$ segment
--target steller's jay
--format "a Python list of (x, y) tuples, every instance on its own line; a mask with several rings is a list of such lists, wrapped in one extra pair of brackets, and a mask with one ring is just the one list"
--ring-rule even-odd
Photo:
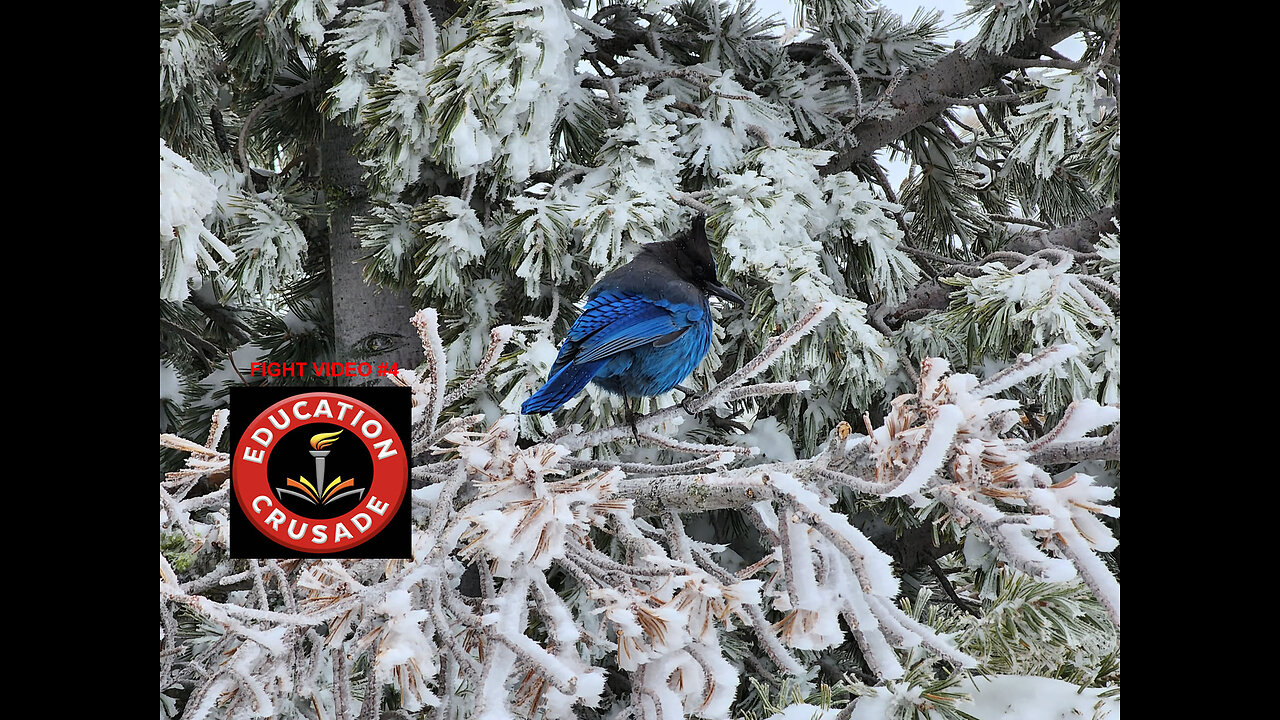
[(672, 389), (693, 371), (709, 350), (713, 327), (709, 301), (711, 294), (745, 305), (743, 298), (720, 283), (705, 232), (705, 216), (696, 216), (690, 232), (673, 240), (646, 244), (631, 262), (607, 274), (588, 291), (588, 302), (561, 346), (546, 383), (520, 406), (523, 414), (547, 413), (558, 409), (591, 382), (626, 399), (659, 395)]

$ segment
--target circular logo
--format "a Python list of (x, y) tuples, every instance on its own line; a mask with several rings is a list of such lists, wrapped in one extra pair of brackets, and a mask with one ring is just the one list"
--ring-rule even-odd
[(339, 393), (318, 391), (295, 395), (270, 406), (248, 426), (233, 454), (232, 483), (238, 504), (253, 525), (275, 543), (310, 554), (323, 554), (349, 550), (373, 538), (392, 520), (405, 497), (408, 486), (408, 457), (403, 443), (385, 417), (367, 403)]

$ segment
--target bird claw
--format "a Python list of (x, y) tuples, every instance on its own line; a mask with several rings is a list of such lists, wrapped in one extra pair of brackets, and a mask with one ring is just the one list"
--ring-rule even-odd
[(696, 416), (698, 414), (691, 406), (692, 402), (699, 400), (699, 396), (692, 390), (682, 386), (678, 385), (674, 388), (684, 393), (684, 397), (679, 402), (681, 408), (690, 415)]
[[(710, 426), (724, 430), (737, 430), (745, 435), (750, 429), (745, 425), (732, 419), (739, 413), (735, 413), (728, 416), (722, 417), (713, 410), (708, 409), (703, 411), (708, 417)], [(679, 401), (680, 406), (689, 414), (696, 417), (701, 413), (695, 410), (690, 406), (701, 397), (688, 388), (678, 385), (674, 388), (684, 393), (684, 397)]]
[(633, 438), (638, 445), (639, 442), (638, 429), (636, 423), (636, 417), (631, 406), (629, 397), (624, 397), (624, 402), (625, 418), (632, 430), (633, 434)]

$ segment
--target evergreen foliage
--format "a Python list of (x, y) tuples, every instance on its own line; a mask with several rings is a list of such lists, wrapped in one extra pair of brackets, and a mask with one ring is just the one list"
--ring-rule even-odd
[[(853, 706), (853, 717), (965, 718), (971, 675), (1037, 676), (1119, 693), (1119, 3), (1101, 0), (969, 0), (970, 41), (950, 48), (941, 14), (923, 9), (907, 19), (868, 0), (800, 0), (791, 30), (747, 0), (386, 0), (164, 0), (160, 8), (161, 567), (161, 717), (349, 717), (403, 709), (410, 717), (759, 718), (808, 702), (825, 712)], [(415, 359), (390, 381), (414, 388), (416, 558), (413, 563), (231, 561), (227, 556), (225, 409), (229, 386), (305, 380), (248, 376), (250, 362), (355, 360), (403, 348), (405, 338), (373, 331), (352, 347), (334, 319), (359, 302), (411, 305), (401, 320)], [(643, 401), (640, 433), (622, 423), (623, 401), (592, 386), (555, 415), (519, 416), (518, 407), (542, 382), (586, 289), (649, 242), (670, 238), (703, 212), (722, 278), (748, 306), (713, 305), (718, 329), (708, 356), (689, 381), (700, 397), (671, 393)], [(482, 600), (457, 593), (466, 566), (479, 570)], [(360, 254), (354, 282), (334, 264), (343, 248)], [(1086, 47), (1075, 59), (1052, 49), (1067, 37)], [(527, 527), (549, 533), (530, 545)]]

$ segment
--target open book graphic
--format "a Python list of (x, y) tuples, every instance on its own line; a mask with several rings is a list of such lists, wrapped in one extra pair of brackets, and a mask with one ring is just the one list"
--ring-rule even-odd
[(301, 476), (298, 480), (287, 478), (286, 483), (287, 487), (277, 490), (282, 494), (287, 494), (301, 498), (313, 504), (324, 505), (352, 494), (363, 494), (365, 488), (355, 488), (353, 479), (344, 480), (339, 477), (331, 481), (323, 491), (318, 491), (305, 477)]

